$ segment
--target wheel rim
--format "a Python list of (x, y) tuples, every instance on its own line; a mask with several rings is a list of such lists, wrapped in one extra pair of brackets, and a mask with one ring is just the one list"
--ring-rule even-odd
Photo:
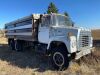
[(62, 54), (59, 52), (55, 52), (53, 56), (53, 60), (56, 65), (59, 66), (63, 66), (64, 64), (64, 58), (63, 54)]

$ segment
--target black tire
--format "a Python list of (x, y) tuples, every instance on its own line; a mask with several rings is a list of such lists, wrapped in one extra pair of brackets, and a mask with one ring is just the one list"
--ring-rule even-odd
[(15, 50), (18, 51), (23, 51), (23, 41), (19, 40), (15, 40)]
[[(51, 59), (52, 61), (52, 66), (57, 70), (61, 70), (59, 71), (67, 69), (69, 65), (69, 60), (68, 53), (64, 48), (60, 47), (58, 48), (56, 48), (52, 49)], [(60, 60), (59, 61), (59, 59), (60, 59)]]
[(15, 43), (14, 39), (8, 39), (8, 43), (10, 50), (15, 50)]

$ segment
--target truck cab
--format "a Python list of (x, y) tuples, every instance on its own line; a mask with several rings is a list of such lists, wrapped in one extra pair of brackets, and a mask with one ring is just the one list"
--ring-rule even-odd
[[(73, 22), (71, 21), (69, 17), (62, 15), (58, 14), (60, 15), (53, 14), (47, 15), (49, 14), (45, 15), (47, 14), (43, 15), (42, 19), (41, 17), (41, 22), (39, 26), (39, 35), (38, 33), (39, 37), (38, 38), (40, 42), (48, 44), (46, 43), (49, 43), (50, 38), (51, 38), (53, 33), (51, 32), (52, 28), (61, 27), (72, 27), (73, 26)], [(45, 36), (42, 35), (45, 34)]]
[[(47, 15), (43, 15), (42, 19), (41, 17), (41, 22), (39, 26), (38, 36), (39, 42), (43, 43), (48, 44), (48, 48), (49, 50), (50, 43), (53, 41), (63, 42), (66, 46), (68, 50), (69, 53), (74, 53), (72, 52), (80, 51), (83, 47), (92, 47), (92, 41), (91, 30), (84, 28), (74, 27), (73, 23), (69, 17), (64, 15), (58, 14), (45, 14)], [(81, 49), (77, 49), (80, 47)]]

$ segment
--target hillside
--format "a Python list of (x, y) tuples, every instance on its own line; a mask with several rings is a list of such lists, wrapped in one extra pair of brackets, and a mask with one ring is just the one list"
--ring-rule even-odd
[(4, 35), (4, 30), (1, 30), (0, 28), (0, 37), (3, 37)]

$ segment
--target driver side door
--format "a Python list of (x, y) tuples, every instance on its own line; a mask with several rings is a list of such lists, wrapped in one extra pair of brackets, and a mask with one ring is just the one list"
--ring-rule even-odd
[(42, 19), (42, 21), (40, 25), (39, 25), (38, 38), (38, 39), (40, 43), (45, 43), (46, 45), (49, 41), (49, 37), (50, 33), (49, 35), (49, 30), (50, 26), (49, 28), (50, 24), (50, 16), (44, 16)]

